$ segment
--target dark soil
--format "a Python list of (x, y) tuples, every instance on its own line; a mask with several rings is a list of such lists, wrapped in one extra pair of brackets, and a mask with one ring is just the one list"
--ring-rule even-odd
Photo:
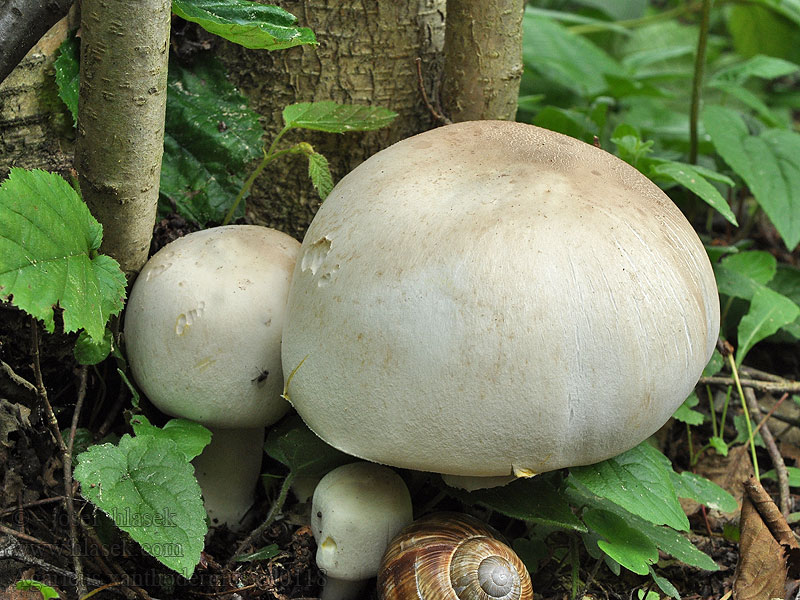
[[(213, 532), (192, 581), (184, 580), (147, 555), (76, 493), (76, 512), (84, 525), (79, 533), (78, 545), (89, 590), (123, 580), (129, 584), (110, 587), (96, 596), (164, 600), (216, 598), (229, 599), (284, 599), (318, 597), (323, 579), (314, 562), (315, 544), (308, 525), (308, 505), (288, 502), (281, 517), (256, 544), (256, 549), (275, 543), (281, 552), (271, 559), (225, 565), (241, 539), (225, 530)], [(38, 597), (12, 589), (19, 579), (36, 579), (56, 588), (64, 599), (75, 600), (74, 576), (60, 456), (34, 392), (1, 371), (0, 382), (0, 598), (12, 600)], [(657, 591), (650, 577), (637, 576), (623, 569), (618, 577), (602, 562), (589, 556), (579, 541), (557, 531), (547, 538), (547, 555), (539, 560), (533, 579), (536, 598), (565, 599), (582, 592), (586, 598), (637, 600), (649, 590)], [(692, 513), (692, 541), (721, 567), (714, 573), (701, 572), (663, 556), (655, 571), (675, 585), (685, 600), (720, 598), (730, 591), (739, 554), (738, 544), (723, 537), (724, 520), (707, 519), (703, 512)], [(116, 371), (118, 365), (112, 360), (88, 369), (86, 402), (77, 426), (90, 437), (75, 443), (97, 442), (106, 435), (119, 436), (128, 431), (130, 398)], [(62, 430), (68, 433), (79, 388), (79, 367), (71, 354), (75, 336), (61, 334), (58, 321), (54, 335), (41, 332), (39, 348), (42, 378)], [(0, 358), (20, 377), (35, 383), (32, 320), (9, 304), (0, 304)], [(794, 378), (798, 376), (797, 355), (786, 354), (784, 346), (772, 356), (768, 347), (758, 347), (762, 365)], [(153, 250), (198, 227), (174, 215), (161, 220), (156, 228)], [(679, 423), (663, 436), (666, 452), (677, 466), (688, 466), (685, 425)], [(440, 495), (436, 489), (422, 489), (425, 508), (470, 509)], [(481, 514), (501, 530), (522, 536), (525, 525), (485, 512)], [(260, 519), (268, 512), (274, 494), (262, 491), (256, 509)], [(159, 418), (143, 398), (141, 408), (157, 423)], [(711, 433), (700, 428), (694, 432), (696, 446)], [(280, 465), (265, 463), (265, 470), (282, 476)], [(369, 585), (364, 597), (375, 598), (374, 585)], [(797, 496), (792, 496), (792, 511), (797, 510)], [(765, 454), (760, 458), (769, 465)]]

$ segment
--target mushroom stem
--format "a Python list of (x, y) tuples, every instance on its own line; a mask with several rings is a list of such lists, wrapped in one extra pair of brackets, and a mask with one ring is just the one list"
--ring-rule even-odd
[(329, 576), (326, 576), (326, 580), (319, 600), (352, 600), (358, 597), (360, 592), (364, 585), (365, 580), (358, 580), (354, 581), (341, 579)]
[(211, 443), (193, 461), (196, 476), (203, 493), (204, 503), (212, 526), (226, 525), (233, 531), (241, 530), (245, 524), (244, 518), (253, 503), (256, 484), (260, 473), (265, 430), (261, 427), (252, 429), (228, 429), (210, 428), (212, 435)]

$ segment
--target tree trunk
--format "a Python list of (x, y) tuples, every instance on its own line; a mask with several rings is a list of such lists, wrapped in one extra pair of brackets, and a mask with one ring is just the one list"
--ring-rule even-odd
[(104, 238), (101, 250), (115, 258), (127, 275), (136, 274), (147, 259), (156, 214), (163, 143), (171, 5), (169, 0), (83, 0), (81, 10), (81, 60), (78, 134), (76, 148), (76, 162), (83, 197), (95, 217), (104, 225)]
[[(249, 50), (225, 43), (217, 52), (226, 64), (231, 80), (250, 100), (251, 107), (264, 116), (268, 142), (282, 126), (281, 112), (286, 105), (297, 102), (331, 100), (339, 102), (384, 106), (400, 114), (390, 128), (374, 132), (337, 135), (303, 131), (292, 131), (285, 143), (307, 140), (328, 158), (335, 182), (373, 153), (401, 139), (430, 128), (434, 123), (420, 93), (415, 58), (421, 57), (423, 76), (428, 94), (435, 93), (435, 82), (439, 79), (444, 38), (444, 0), (416, 0), (409, 2), (381, 0), (367, 2), (352, 0), (286, 0), (280, 6), (296, 15), (302, 25), (312, 27), (320, 43), (318, 47), (301, 47), (272, 52)], [(275, 162), (257, 181), (247, 206), (248, 219), (280, 229), (300, 238), (319, 205), (319, 199), (308, 181), (307, 165), (300, 156)]]
[(442, 99), (445, 115), (453, 121), (488, 119), (514, 120), (516, 114), (518, 94), (523, 69), (522, 58), (522, 22), (524, 11), (524, 0), (447, 0), (446, 55), (442, 85)]
[(12, 166), (31, 169), (38, 168), (68, 176), (72, 161), (72, 118), (59, 98), (55, 81), (53, 64), (58, 55), (59, 46), (65, 40), (71, 25), (71, 17), (59, 22), (30, 50), (20, 63), (0, 85), (0, 181), (4, 180)]

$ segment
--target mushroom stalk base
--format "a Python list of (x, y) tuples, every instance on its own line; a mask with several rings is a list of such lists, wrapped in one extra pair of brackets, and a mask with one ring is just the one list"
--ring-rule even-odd
[(261, 469), (265, 431), (263, 427), (254, 429), (226, 429), (210, 428), (212, 435), (212, 442), (192, 462), (195, 469), (195, 474), (202, 490), (205, 507), (210, 519), (212, 527), (226, 524), (232, 531), (238, 531), (246, 527), (245, 516), (253, 503), (255, 489)]
[(353, 581), (335, 578), (336, 577), (326, 576), (326, 581), (319, 600), (353, 600), (359, 597), (360, 592), (365, 584), (364, 580)]

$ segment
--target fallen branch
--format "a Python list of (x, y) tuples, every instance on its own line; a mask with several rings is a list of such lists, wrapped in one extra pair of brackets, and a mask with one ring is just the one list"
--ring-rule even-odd
[[(760, 432), (776, 472), (779, 486), (779, 497), (780, 511), (783, 516), (784, 520), (788, 517), (790, 510), (790, 500), (788, 478), (788, 473), (785, 464), (771, 432), (766, 422), (760, 424)], [(745, 388), (744, 392), (747, 408), (755, 420), (761, 419), (761, 410), (754, 392), (752, 388)]]
[[(761, 392), (784, 393), (800, 393), (800, 382), (790, 380), (772, 381), (768, 381), (752, 379), (739, 379), (743, 388), (750, 388)], [(731, 377), (712, 376), (714, 377), (701, 377), (698, 384), (703, 385), (714, 385), (731, 386), (735, 385), (735, 380)]]

